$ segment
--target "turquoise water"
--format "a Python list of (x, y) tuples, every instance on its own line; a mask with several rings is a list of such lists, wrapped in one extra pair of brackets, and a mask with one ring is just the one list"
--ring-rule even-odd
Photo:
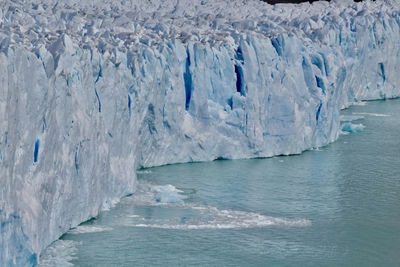
[(213, 266), (400, 266), (400, 100), (368, 102), (365, 106), (355, 106), (343, 112), (354, 127), (347, 127), (346, 130), (357, 129), (354, 134), (342, 135), (336, 142), (325, 147), (295, 156), (173, 165), (148, 169), (139, 172), (139, 191), (131, 197), (124, 199), (111, 210), (101, 213), (99, 217), (82, 225), (66, 234), (47, 251), (43, 258), (49, 265), (67, 260), (77, 266), (185, 266), (190, 265)]

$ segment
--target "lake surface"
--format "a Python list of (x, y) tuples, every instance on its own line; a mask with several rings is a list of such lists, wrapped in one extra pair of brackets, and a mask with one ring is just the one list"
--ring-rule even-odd
[(122, 201), (109, 211), (102, 212), (97, 219), (85, 223), (65, 235), (51, 246), (42, 257), (43, 266), (70, 266), (180, 266), (195, 265), (208, 266), (400, 266), (400, 100), (368, 102), (343, 111), (344, 120), (354, 120), (346, 130), (354, 128), (354, 133), (343, 135), (334, 143), (319, 149), (305, 152), (300, 155), (263, 159), (241, 160), (171, 165), (138, 171), (139, 187), (138, 192)]

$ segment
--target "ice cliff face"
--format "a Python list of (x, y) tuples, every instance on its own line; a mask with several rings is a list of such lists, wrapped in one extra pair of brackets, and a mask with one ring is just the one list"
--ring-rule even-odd
[(135, 168), (180, 162), (213, 160), (219, 158), (247, 158), (299, 153), (303, 150), (324, 145), (335, 140), (339, 132), (339, 110), (355, 101), (400, 96), (399, 60), (400, 26), (399, 10), (395, 2), (385, 1), (356, 3), (344, 1), (272, 6), (256, 0), (241, 1), (159, 0), (105, 1), (18, 1), (0, 2), (0, 266), (34, 266), (41, 251), (70, 228), (96, 215), (98, 211), (127, 194), (135, 191)]

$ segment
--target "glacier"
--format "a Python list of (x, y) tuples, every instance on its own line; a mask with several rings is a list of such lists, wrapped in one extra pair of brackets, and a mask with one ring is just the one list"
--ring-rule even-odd
[(400, 97), (399, 61), (400, 57), (400, 17), (398, 2), (392, 0), (356, 3), (344, 0), (273, 6), (257, 0), (230, 1), (226, 0), (127, 0), (67, 1), (45, 0), (8, 0), (0, 2), (0, 266), (36, 266), (43, 249), (71, 228), (97, 215), (100, 210), (109, 208), (122, 197), (136, 192), (136, 169), (166, 164), (223, 159), (249, 158), (296, 154), (336, 141), (341, 131), (339, 111), (359, 101)]

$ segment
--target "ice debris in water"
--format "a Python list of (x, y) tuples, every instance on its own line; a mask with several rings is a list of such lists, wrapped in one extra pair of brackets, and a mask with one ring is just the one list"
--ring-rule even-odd
[(182, 202), (186, 197), (186, 196), (181, 194), (184, 192), (180, 190), (171, 185), (153, 186), (152, 189), (154, 193), (155, 191), (155, 198), (157, 202), (164, 203), (173, 203)]
[(136, 192), (127, 198), (122, 201), (126, 202), (130, 202), (135, 205), (160, 205), (168, 203), (182, 203), (187, 197), (184, 191), (178, 189), (172, 185), (169, 184), (165, 185), (154, 185), (150, 183), (143, 182), (138, 183)]
[(365, 127), (363, 124), (355, 124), (347, 122), (342, 125), (341, 129), (343, 132), (352, 133), (357, 133), (363, 131)]
[(131, 205), (137, 205), (158, 206), (167, 209), (174, 208), (182, 211), (174, 214), (180, 214), (180, 218), (161, 219), (153, 218), (149, 219), (136, 214), (131, 215), (127, 215), (127, 220), (120, 220), (124, 226), (143, 227), (186, 230), (207, 229), (235, 229), (274, 226), (307, 226), (311, 225), (311, 221), (306, 219), (293, 219), (268, 216), (257, 213), (228, 209), (222, 209), (212, 206), (188, 202), (184, 201), (187, 197), (185, 192), (176, 188), (172, 185), (154, 185), (143, 182), (138, 185), (139, 190), (127, 199)]
[(220, 209), (216, 207), (196, 204), (192, 203), (176, 204), (174, 207), (196, 211), (200, 214), (196, 216), (192, 215), (190, 217), (176, 218), (160, 223), (155, 219), (150, 220), (140, 217), (135, 217), (131, 223), (125, 224), (125, 226), (139, 227), (156, 228), (167, 229), (190, 230), (213, 229), (238, 229), (259, 227), (278, 226), (299, 227), (310, 226), (312, 221), (305, 219), (293, 219), (268, 216), (256, 213), (226, 209)]
[(101, 209), (103, 211), (108, 211), (112, 208), (115, 207), (116, 204), (119, 203), (120, 199), (118, 198), (111, 200), (107, 200), (103, 202)]

